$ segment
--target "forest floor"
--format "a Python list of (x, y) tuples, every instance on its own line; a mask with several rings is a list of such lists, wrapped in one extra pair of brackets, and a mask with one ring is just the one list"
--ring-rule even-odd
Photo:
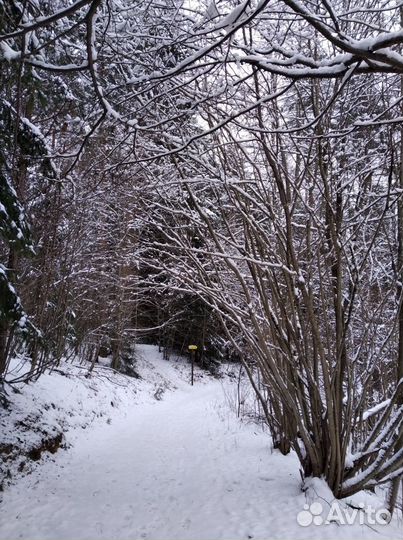
[[(142, 379), (118, 386), (118, 380), (96, 382), (96, 373), (90, 384), (93, 394), (72, 392), (72, 385), (85, 384), (76, 378), (62, 384), (62, 375), (50, 375), (27, 388), (43, 385), (38, 391), (42, 400), (50, 399), (52, 384), (56, 385), (53, 400), (64, 399), (65, 407), (73, 412), (65, 436), (67, 448), (43, 458), (23, 476), (17, 476), (5, 488), (0, 509), (0, 539), (49, 539), (94, 540), (98, 539), (203, 540), (338, 538), (347, 539), (402, 538), (402, 517), (395, 518), (389, 525), (372, 524), (370, 520), (362, 520), (363, 511), (357, 515), (353, 525), (343, 524), (347, 514), (353, 511), (345, 502), (337, 503), (339, 510), (333, 523), (327, 524), (325, 519), (334, 502), (324, 483), (319, 480), (310, 483), (306, 491), (302, 492), (298, 463), (294, 454), (284, 456), (272, 450), (269, 437), (256, 425), (239, 421), (232, 407), (236, 390), (236, 381), (228, 377), (217, 380), (197, 370), (195, 386), (189, 386), (189, 368), (183, 360), (164, 361), (153, 346), (141, 346), (138, 369)], [(354, 498), (355, 505), (381, 507), (382, 503), (377, 496), (363, 493)], [(12, 398), (22, 407), (27, 392)], [(54, 408), (50, 407), (54, 424), (61, 425)], [(91, 409), (94, 421), (85, 423)], [(304, 505), (315, 504), (308, 509)]]

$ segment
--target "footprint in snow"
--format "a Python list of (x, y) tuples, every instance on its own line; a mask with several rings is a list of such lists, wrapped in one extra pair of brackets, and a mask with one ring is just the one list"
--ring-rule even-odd
[(190, 519), (188, 517), (187, 520), (186, 518), (182, 524), (182, 528), (187, 529), (188, 529), (191, 523)]

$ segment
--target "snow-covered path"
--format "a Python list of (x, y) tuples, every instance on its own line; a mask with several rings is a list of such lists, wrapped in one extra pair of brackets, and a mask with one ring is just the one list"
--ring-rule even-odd
[[(39, 539), (105, 539), (200, 540), (261, 538), (311, 538), (316, 535), (322, 538), (371, 538), (368, 527), (354, 527), (351, 536), (346, 528), (333, 526), (304, 528), (297, 525), (296, 517), (306, 501), (300, 489), (296, 458), (271, 452), (268, 437), (252, 426), (241, 425), (228, 410), (221, 382), (212, 381), (207, 384), (198, 384), (193, 387), (183, 384), (174, 392), (166, 392), (163, 400), (134, 405), (125, 415), (116, 415), (110, 425), (102, 424), (78, 434), (72, 448), (65, 452), (59, 452), (54, 462), (47, 462), (6, 491), (1, 511), (0, 538), (11, 540), (16, 538)], [(373, 534), (378, 538), (389, 537), (391, 531), (385, 529), (385, 534)]]
[[(247, 429), (245, 438), (237, 425), (224, 415), (230, 414), (222, 402), (222, 390), (219, 382), (166, 394), (163, 401), (142, 405), (141, 409), (135, 405), (127, 418), (114, 419), (111, 425), (92, 428), (70, 451), (61, 453), (55, 463), (46, 463), (36, 473), (21, 480), (5, 498), (3, 510), (8, 519), (1, 525), (1, 538), (63, 539), (126, 538), (180, 539), (193, 538), (244, 538), (256, 531), (249, 530), (251, 523), (259, 522), (259, 515), (268, 511), (267, 507), (259, 508), (264, 490), (269, 491), (272, 480), (268, 466), (269, 442), (266, 435), (257, 434), (261, 447), (258, 453)], [(249, 500), (252, 484), (256, 484), (256, 500)], [(240, 500), (243, 507), (241, 521), (239, 513)], [(25, 499), (30, 506), (20, 506)], [(243, 499), (245, 483), (248, 487)]]

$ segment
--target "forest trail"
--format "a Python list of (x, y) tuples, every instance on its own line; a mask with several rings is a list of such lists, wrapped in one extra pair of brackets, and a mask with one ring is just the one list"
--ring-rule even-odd
[[(1, 510), (0, 539), (123, 539), (181, 540), (271, 538), (349, 538), (348, 529), (343, 527), (302, 527), (297, 525), (296, 516), (305, 503), (305, 495), (301, 493), (297, 462), (293, 455), (285, 456), (271, 451), (269, 438), (255, 426), (241, 424), (229, 409), (227, 396), (220, 381), (210, 379), (208, 383), (200, 382), (191, 387), (181, 379), (175, 391), (165, 392), (162, 400), (133, 405), (125, 414), (114, 417), (110, 424), (96, 425), (77, 434), (73, 446), (67, 451), (58, 452), (54, 461), (49, 461), (8, 489)], [(353, 537), (371, 538), (370, 529), (354, 527)], [(390, 536), (374, 533), (374, 537), (385, 538)]]

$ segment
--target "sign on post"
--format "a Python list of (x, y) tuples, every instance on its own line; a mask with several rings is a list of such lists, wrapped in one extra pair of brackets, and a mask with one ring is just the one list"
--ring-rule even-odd
[(191, 384), (193, 387), (194, 379), (194, 365), (195, 353), (198, 348), (197, 345), (192, 344), (188, 346), (189, 352), (190, 350), (191, 360)]

